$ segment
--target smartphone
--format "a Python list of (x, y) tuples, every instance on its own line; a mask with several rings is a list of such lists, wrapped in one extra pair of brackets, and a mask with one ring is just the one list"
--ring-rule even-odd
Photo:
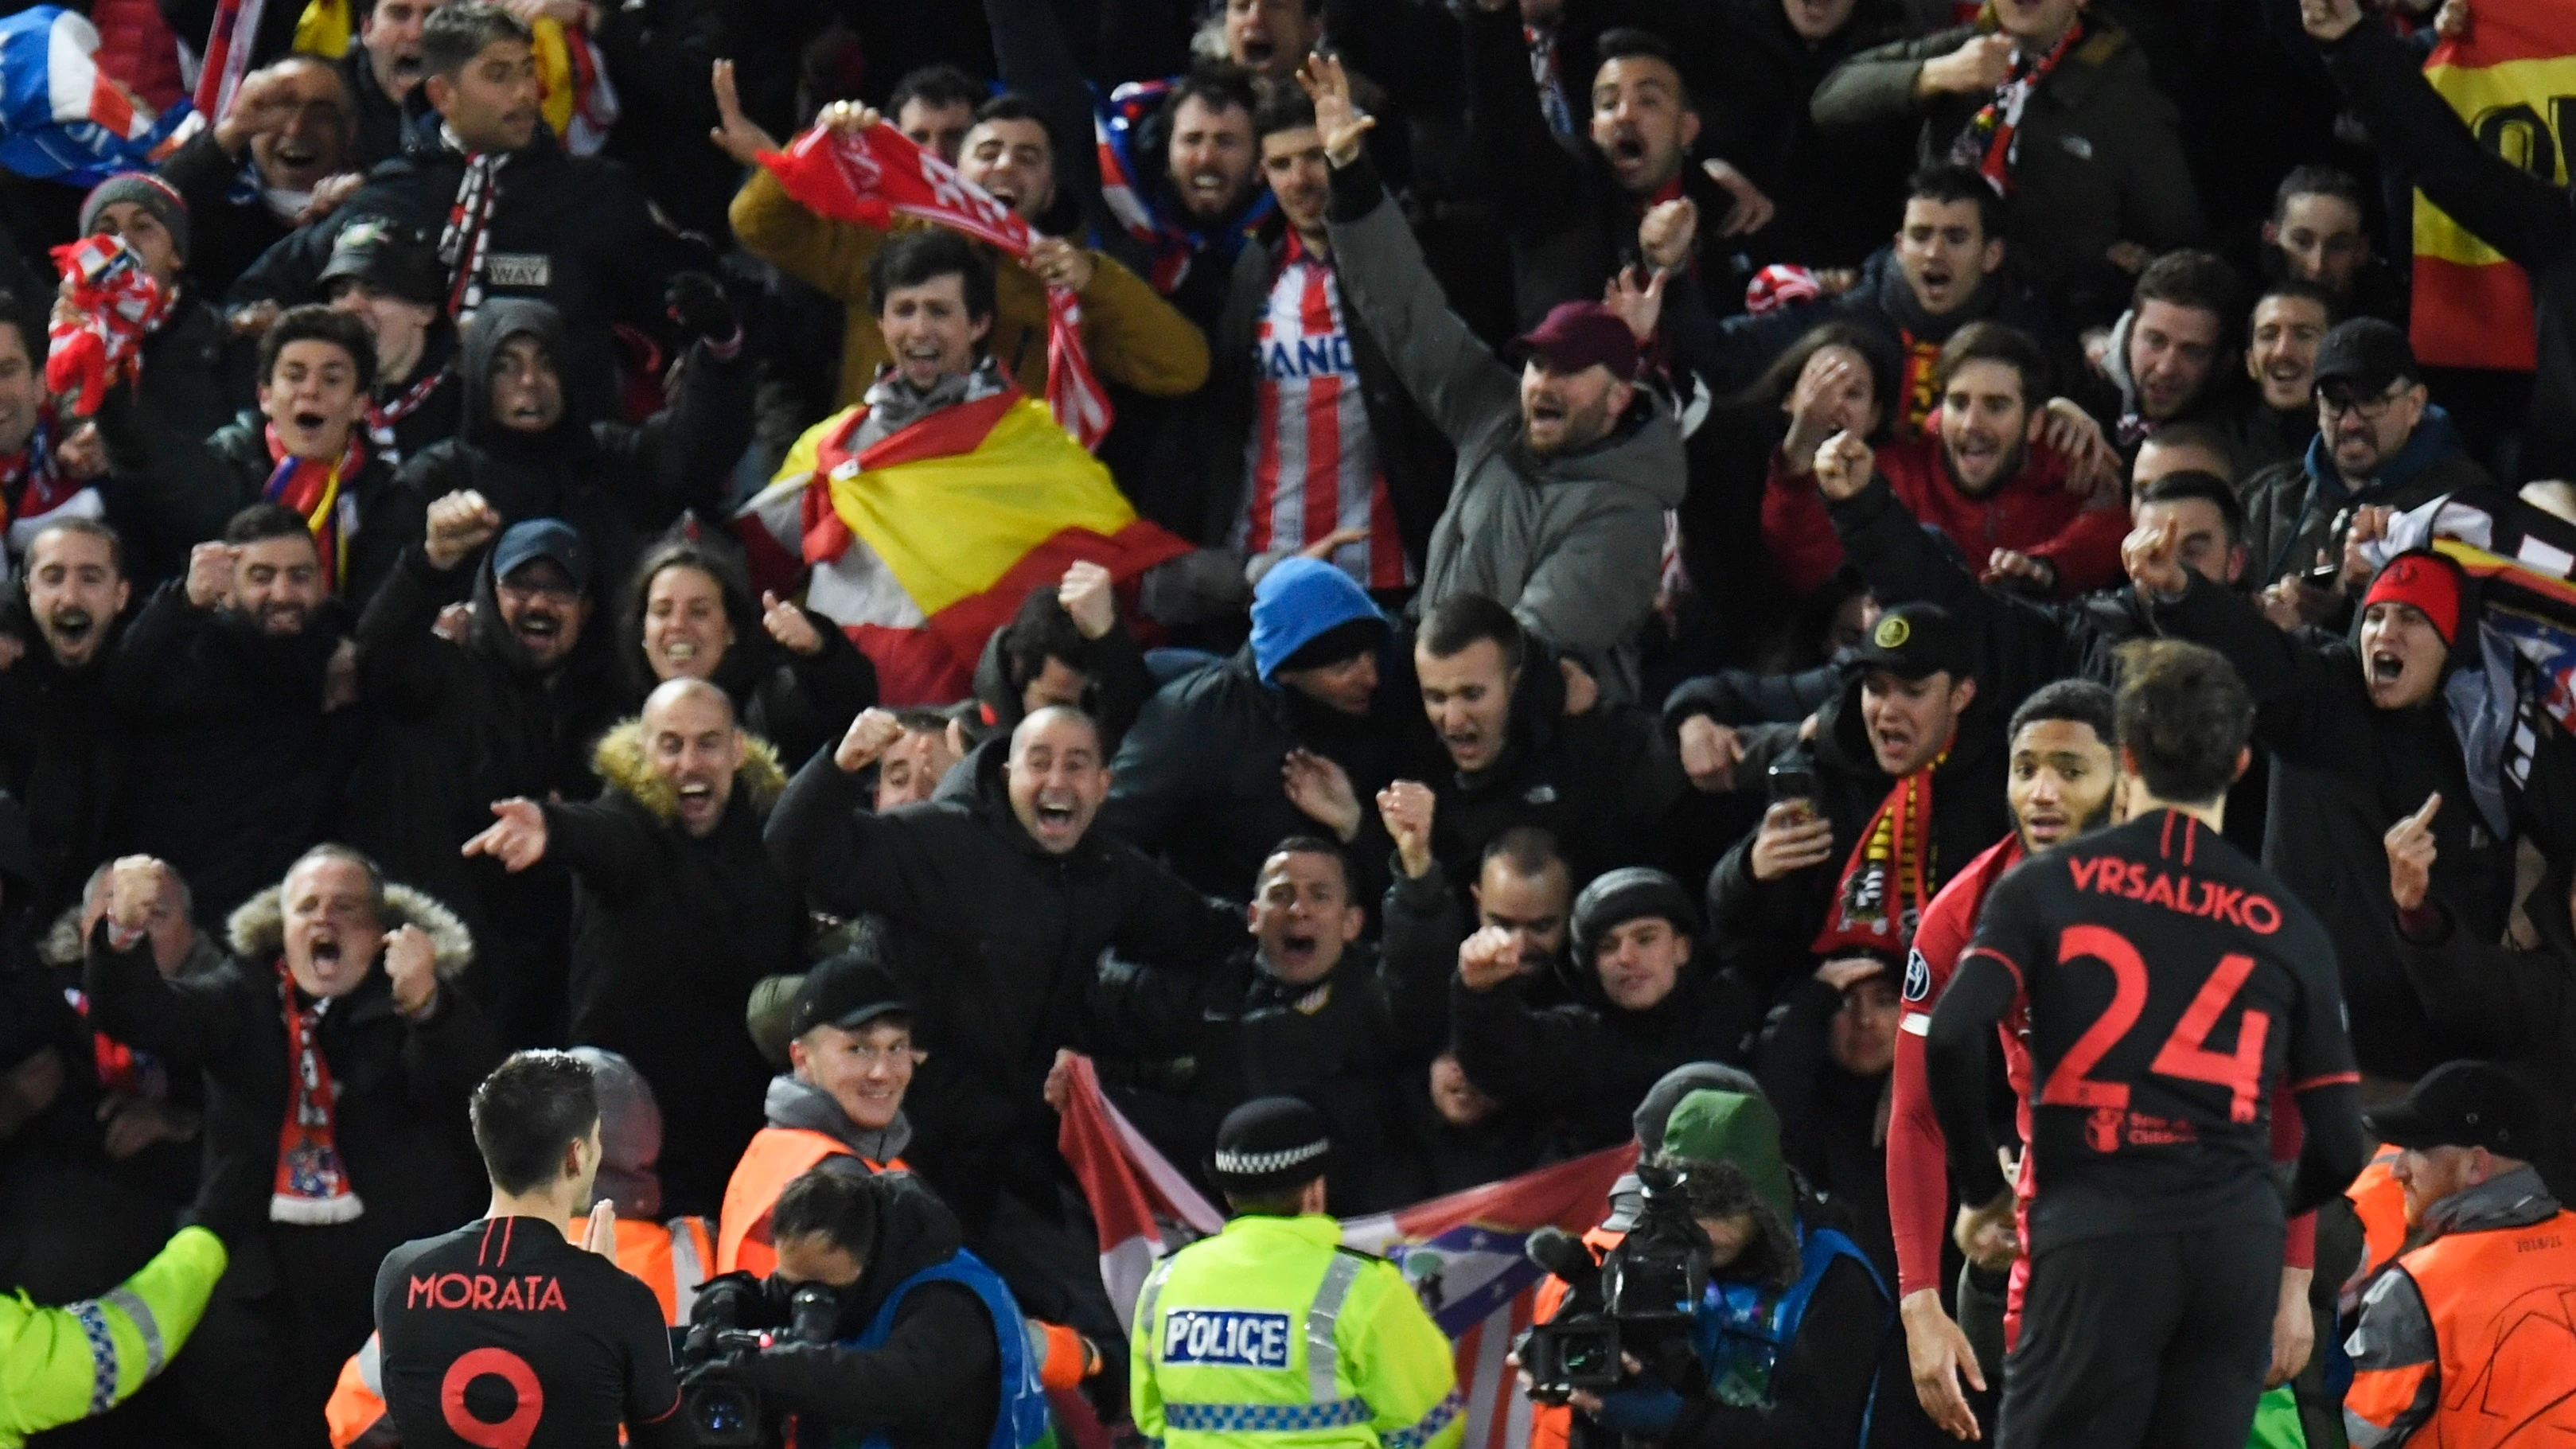
[(1775, 762), (1767, 770), (1768, 800), (1774, 804), (1794, 804), (1801, 823), (1814, 817), (1817, 782), (1811, 763), (1801, 756), (1792, 755)]
[(2308, 570), (2303, 576), (2305, 582), (2314, 587), (2329, 590), (2335, 586), (2341, 572), (2340, 564), (2327, 563), (2318, 565)]

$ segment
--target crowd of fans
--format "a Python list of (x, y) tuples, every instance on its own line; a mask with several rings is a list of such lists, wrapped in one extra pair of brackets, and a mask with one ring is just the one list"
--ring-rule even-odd
[[(2225, 821), (2327, 924), (2368, 1095), (2391, 1096), (2444, 1060), (2489, 1057), (2568, 1106), (2576, 754), (2550, 719), (2507, 739), (2455, 687), (2479, 668), (2476, 591), (2448, 558), (2390, 545), (2407, 509), (2576, 468), (2566, 310), (2576, 209), (2485, 151), (2412, 71), (2432, 15), (2124, 0), (1011, 0), (921, 5), (742, 0), (338, 0), (344, 47), (270, 0), (228, 109), (159, 163), (94, 186), (0, 179), (0, 523), (0, 1279), (46, 1304), (100, 1295), (149, 1260), (184, 1213), (224, 1234), (233, 1260), (187, 1353), (135, 1403), (51, 1442), (316, 1446), (334, 1379), (367, 1339), (377, 1262), (478, 1210), (467, 1094), (513, 1047), (599, 1047), (640, 1072), (664, 1124), (653, 1215), (722, 1216), (735, 1167), (765, 1125), (815, 1128), (922, 1176), (1035, 1317), (1080, 1333), (1114, 1378), (1125, 1346), (1056, 1132), (1075, 1053), (1173, 1164), (1200, 1173), (1228, 1109), (1276, 1093), (1312, 1102), (1340, 1145), (1330, 1210), (1374, 1213), (1625, 1141), (1659, 1079), (1712, 1062), (1768, 1097), (1802, 1208), (1839, 1222), (1887, 1288), (1951, 1304), (1960, 1244), (1906, 1245), (1888, 1162), (1913, 930), (1943, 884), (2013, 832), (2038, 849), (2109, 808), (2016, 733), (2053, 720), (2108, 748), (2107, 714), (2052, 682), (2116, 679), (2123, 642), (2165, 634), (2218, 648), (2259, 703), (2258, 749)], [(1088, 529), (1103, 497), (1159, 546), (1007, 559), (979, 623), (920, 582), (982, 495), (842, 492), (886, 464), (971, 452), (1003, 402), (1048, 396), (1065, 297), (1114, 419), (1092, 462), (1060, 438), (1005, 461), (1028, 506)], [(2405, 333), (2411, 184), (2535, 274), (2537, 377), (2420, 366)], [(812, 126), (844, 145), (891, 127), (1035, 232), (1025, 259), (925, 221), (826, 215), (763, 162)], [(48, 393), (47, 339), (88, 322), (46, 248), (106, 233), (173, 299), (103, 396)], [(163, 106), (231, 6), (91, 0), (107, 73)], [(2339, 1422), (2324, 1362), (2352, 1259), (2325, 1229), (2282, 1310), (2312, 1436)], [(791, 1005), (822, 960), (875, 973), (865, 1039)], [(1874, 1403), (1872, 1443), (1935, 1442), (1898, 1357)], [(2576, 1139), (2553, 1121), (2537, 1164), (2565, 1187)]]

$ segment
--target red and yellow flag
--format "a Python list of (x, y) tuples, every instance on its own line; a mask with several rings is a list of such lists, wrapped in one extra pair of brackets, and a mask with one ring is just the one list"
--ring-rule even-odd
[[(2469, 35), (2438, 45), (2427, 60), (2426, 78), (2486, 145), (2516, 165), (2561, 186), (2568, 182), (2567, 145), (2576, 142), (2576, 5), (2566, 0), (2479, 0)], [(2413, 201), (2414, 282), (2411, 327), (2414, 350), (2426, 364), (2530, 371), (2536, 366), (2533, 303), (2526, 273), (2439, 210), (2418, 190)]]

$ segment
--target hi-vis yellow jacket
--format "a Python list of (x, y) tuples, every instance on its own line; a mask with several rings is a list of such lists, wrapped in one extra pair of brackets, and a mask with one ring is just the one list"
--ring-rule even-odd
[(1188, 1246), (1159, 1265), (1140, 1293), (1133, 1341), (1132, 1410), (1139, 1431), (1165, 1449), (1457, 1449), (1464, 1430), (1451, 1346), (1392, 1263), (1339, 1249), (1339, 1225), (1327, 1216), (1234, 1218), (1218, 1236)]
[(20, 1294), (0, 1296), (0, 1449), (16, 1449), (33, 1433), (109, 1411), (157, 1375), (192, 1332), (228, 1259), (222, 1241), (202, 1227), (182, 1228), (149, 1263), (115, 1289), (97, 1298), (63, 1307), (39, 1307)]

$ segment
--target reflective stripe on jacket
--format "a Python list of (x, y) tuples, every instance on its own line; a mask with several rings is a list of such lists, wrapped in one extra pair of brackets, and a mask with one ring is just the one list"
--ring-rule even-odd
[(181, 1228), (149, 1263), (107, 1294), (61, 1307), (38, 1307), (22, 1293), (0, 1297), (0, 1449), (17, 1449), (32, 1433), (108, 1412), (158, 1375), (193, 1330), (229, 1258), (220, 1239), (201, 1227)]
[(2403, 1256), (2365, 1292), (2360, 1323), (2350, 1342), (2357, 1372), (2345, 1400), (2346, 1429), (2353, 1449), (2389, 1449), (2409, 1441), (2451, 1449), (2514, 1449), (2576, 1442), (2576, 1212), (2563, 1209), (2535, 1223), (2447, 1233)]

